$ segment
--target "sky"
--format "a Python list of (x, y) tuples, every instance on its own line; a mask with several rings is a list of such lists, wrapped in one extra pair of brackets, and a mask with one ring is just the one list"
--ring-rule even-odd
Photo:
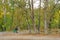
[[(38, 8), (39, 4), (39, 0), (34, 0), (34, 8)], [(41, 7), (43, 7), (44, 3), (43, 5), (43, 1), (41, 4)]]
[[(34, 2), (34, 8), (38, 8), (39, 4), (39, 0), (33, 0)], [(42, 8), (44, 5), (43, 0), (40, 1), (42, 1), (41, 6)], [(58, 2), (59, 4), (60, 2), (60, 1)], [(3, 1), (4, 3), (4, 0)], [(55, 0), (55, 1), (56, 1), (57, 0)]]
[[(39, 4), (39, 0), (34, 0), (34, 8), (38, 8)], [(43, 2), (41, 3), (41, 7), (43, 7), (44, 3)], [(60, 1), (58, 2), (59, 4), (60, 2)], [(57, 2), (56, 0), (54, 1)], [(42, 2), (43, 0), (41, 0)]]
[(39, 5), (39, 1), (36, 1), (34, 4), (34, 8), (38, 8)]

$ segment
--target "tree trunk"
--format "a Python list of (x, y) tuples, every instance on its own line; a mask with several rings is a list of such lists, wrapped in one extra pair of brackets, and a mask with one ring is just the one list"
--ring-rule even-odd
[(31, 0), (31, 7), (32, 19), (32, 27), (34, 27), (34, 32), (36, 32), (36, 30), (34, 18), (34, 11), (33, 0)]
[[(28, 21), (29, 17), (28, 16), (26, 17), (28, 22), (27, 23), (28, 23), (28, 27), (29, 33), (31, 33), (31, 29), (29, 21)], [(28, 6), (31, 10), (31, 7), (30, 0), (28, 0), (28, 5), (27, 8)], [(28, 10), (28, 12), (29, 12), (29, 11)]]
[[(6, 24), (6, 13), (5, 2), (7, 1), (3, 0), (4, 2), (3, 1), (4, 7), (3, 5), (4, 17), (4, 25)], [(4, 28), (3, 26), (3, 31), (4, 29)]]
[(40, 0), (39, 9), (39, 15), (38, 13), (39, 16), (38, 21), (39, 19), (38, 29), (38, 33), (40, 33), (40, 19), (41, 7), (41, 0)]
[(45, 4), (44, 2), (45, 6), (44, 9), (44, 31), (46, 35), (48, 33), (48, 29), (47, 18), (47, 12), (48, 0), (45, 0)]

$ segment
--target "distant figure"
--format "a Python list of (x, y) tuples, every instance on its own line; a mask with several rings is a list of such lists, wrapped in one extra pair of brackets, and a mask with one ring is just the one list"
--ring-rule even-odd
[(17, 34), (18, 32), (18, 27), (15, 28), (16, 32)]

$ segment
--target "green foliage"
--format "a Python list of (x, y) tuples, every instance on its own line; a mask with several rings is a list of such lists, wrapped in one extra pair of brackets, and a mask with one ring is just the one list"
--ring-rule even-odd
[[(2, 3), (2, 0), (0, 0), (0, 31), (2, 31), (2, 27), (5, 27), (6, 28), (6, 31), (10, 31), (10, 30), (13, 30), (16, 26), (19, 26), (20, 29), (23, 30), (23, 29), (27, 29), (29, 25), (29, 27), (31, 27), (31, 29), (33, 29), (33, 27), (32, 27), (32, 17), (31, 17), (32, 15), (31, 15), (31, 9), (28, 8), (26, 8), (26, 6), (27, 4), (26, 4), (26, 0), (21, 0), (20, 2), (19, 0), (9, 0), (9, 1), (7, 0), (5, 1), (5, 3)], [(60, 28), (60, 13), (59, 12), (60, 11), (60, 4), (56, 4), (54, 3), (54, 0), (49, 1), (48, 5), (49, 4), (47, 8), (48, 12), (47, 12), (48, 14), (47, 15), (47, 19), (50, 20), (50, 18), (51, 18), (51, 21), (50, 21), (51, 22), (51, 28), (56, 28), (59, 25)], [(39, 8), (36, 9), (34, 9), (34, 21), (35, 21), (35, 26), (36, 26), (36, 28), (38, 27), (39, 24), (39, 19), (38, 19), (39, 18), (39, 13), (40, 13), (40, 25), (43, 28), (44, 25), (44, 8), (41, 7), (41, 12), (40, 11)], [(6, 15), (5, 15), (6, 16), (4, 20), (4, 14), (5, 14), (5, 11), (4, 8), (6, 9)], [(28, 7), (31, 5), (28, 5)], [(7, 21), (4, 23), (4, 21)], [(29, 4), (29, 3), (28, 3)], [(51, 15), (52, 15), (52, 16)], [(51, 16), (51, 17), (50, 16)]]

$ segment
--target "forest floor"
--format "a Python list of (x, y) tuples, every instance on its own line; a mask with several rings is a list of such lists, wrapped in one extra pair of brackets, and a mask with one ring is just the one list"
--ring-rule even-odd
[(17, 33), (5, 32), (0, 32), (0, 40), (60, 40), (60, 34), (51, 34), (47, 35), (43, 34), (23, 34)]

